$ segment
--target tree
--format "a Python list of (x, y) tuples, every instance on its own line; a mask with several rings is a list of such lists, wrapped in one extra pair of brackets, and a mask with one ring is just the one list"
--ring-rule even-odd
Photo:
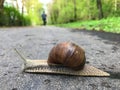
[(41, 16), (40, 10), (41, 12), (42, 10), (42, 4), (38, 1), (40, 0), (21, 0), (24, 2), (22, 2), (23, 4), (22, 8), (24, 12), (24, 7), (26, 9), (26, 13), (31, 19), (33, 25), (40, 24), (42, 23)]
[(53, 0), (53, 3), (50, 4), (48, 9), (49, 15), (51, 22), (60, 23), (66, 23), (75, 21), (92, 20), (100, 19), (109, 17), (114, 16), (119, 16), (120, 14), (120, 0)]
[(4, 0), (0, 0), (0, 9), (2, 9), (3, 8)]
[(101, 0), (96, 0), (97, 2), (98, 14), (100, 20), (101, 18), (102, 20), (103, 16), (102, 4)]
[(3, 15), (3, 8), (4, 0), (0, 0), (0, 18), (1, 16), (0, 21), (3, 21), (1, 19)]
[(74, 21), (76, 21), (77, 17), (77, 13), (76, 15), (77, 11), (77, 7), (76, 9), (77, 4), (76, 6), (76, 0), (74, 0)]
[(114, 4), (115, 10), (116, 12), (120, 7), (120, 0), (114, 0)]

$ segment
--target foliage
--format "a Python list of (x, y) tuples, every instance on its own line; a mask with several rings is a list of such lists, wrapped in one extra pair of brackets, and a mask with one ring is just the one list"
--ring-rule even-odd
[(30, 18), (32, 23), (32, 25), (40, 25), (42, 23), (41, 16), (41, 15), (42, 10), (43, 12), (42, 5), (39, 1), (40, 0), (24, 0), (23, 5), (24, 3), (25, 9), (26, 7), (27, 14)]
[(57, 26), (66, 27), (72, 28), (83, 29), (92, 30), (103, 31), (107, 32), (120, 33), (120, 23), (119, 25), (120, 21), (120, 17), (109, 17), (111, 18), (104, 19), (98, 20), (100, 21), (96, 20), (83, 21), (79, 22), (81, 21), (77, 22), (70, 23), (64, 24), (57, 24)]
[[(62, 23), (66, 23), (76, 21), (91, 20), (98, 20), (100, 15), (99, 16), (100, 12), (100, 11), (97, 5), (100, 3), (97, 3), (98, 0), (53, 0), (53, 3), (48, 5), (48, 10), (50, 15), (49, 16), (49, 20), (51, 24)], [(101, 1), (102, 6), (101, 10), (102, 9), (103, 14), (104, 18), (111, 17), (119, 16), (120, 14), (120, 0), (100, 0), (98, 1)], [(75, 17), (76, 14), (76, 19)]]
[[(53, 3), (48, 5), (48, 10), (50, 15), (49, 18), (51, 24), (53, 24), (64, 27), (79, 28), (81, 28), (91, 30), (105, 31), (108, 32), (120, 33), (120, 16), (120, 0), (53, 0)], [(75, 16), (76, 14), (76, 18)], [(102, 20), (99, 20), (100, 19)]]
[(20, 14), (18, 10), (17, 10), (13, 7), (4, 7), (2, 11), (0, 13), (0, 26), (17, 26), (30, 25), (30, 21), (28, 17), (27, 18), (21, 14)]
[[(20, 5), (23, 7), (16, 7), (16, 8), (14, 7), (10, 7), (10, 5), (5, 6), (1, 9), (0, 10), (0, 26), (16, 26), (31, 25), (40, 25), (42, 23), (41, 16), (41, 12), (43, 11), (42, 6), (42, 4), (38, 1), (40, 0), (22, 0), (22, 4)], [(18, 6), (18, 4), (16, 1), (16, 5)], [(19, 10), (23, 11), (21, 12), (21, 14)]]

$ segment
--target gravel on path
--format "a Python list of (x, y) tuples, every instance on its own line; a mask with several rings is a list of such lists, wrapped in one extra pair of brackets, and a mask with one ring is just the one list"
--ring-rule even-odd
[[(62, 28), (51, 26), (42, 26), (40, 27), (24, 27), (0, 28), (0, 90), (120, 90), (120, 35), (118, 34), (107, 33), (94, 31), (77, 30), (66, 28)], [(112, 75), (109, 77), (82, 77), (76, 76), (60, 75), (38, 74), (30, 74), (22, 72), (22, 66), (23, 62), (19, 56), (18, 56), (14, 50), (14, 48), (16, 48), (20, 50), (24, 53), (27, 58), (32, 59), (47, 59), (49, 52), (53, 46), (60, 42), (64, 42), (62, 41), (71, 41), (76, 43), (85, 49), (87, 61), (87, 63), (100, 69), (106, 71), (107, 71)]]

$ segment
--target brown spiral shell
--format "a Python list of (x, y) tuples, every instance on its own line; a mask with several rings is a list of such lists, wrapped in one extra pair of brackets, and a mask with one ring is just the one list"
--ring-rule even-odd
[(49, 54), (48, 61), (47, 60), (48, 64), (52, 64), (50, 63), (55, 64), (61, 64), (70, 68), (74, 69), (75, 70), (79, 70), (83, 68), (85, 64), (86, 59), (84, 50), (80, 47), (74, 43), (70, 42), (64, 42), (60, 43), (53, 47)]

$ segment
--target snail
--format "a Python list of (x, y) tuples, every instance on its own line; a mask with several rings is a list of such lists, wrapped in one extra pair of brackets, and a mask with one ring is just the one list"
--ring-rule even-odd
[[(48, 60), (35, 60), (27, 59), (19, 52), (20, 51), (15, 48), (16, 49), (14, 49), (17, 53), (22, 59), (24, 63), (23, 66), (23, 70), (24, 72), (33, 73), (48, 73), (59, 74), (72, 75), (89, 76), (110, 76), (110, 74), (101, 70), (98, 69), (92, 66), (86, 65), (85, 64), (86, 59), (85, 57), (85, 53), (83, 49), (77, 45), (73, 43), (69, 42), (63, 42), (61, 43), (60, 43), (53, 47), (49, 54)], [(72, 71), (75, 70), (77, 71)], [(72, 69), (69, 69), (70, 68)]]
[(53, 64), (60, 64), (67, 67), (72, 69), (75, 70), (79, 70), (83, 69), (86, 61), (85, 52), (81, 47), (74, 43), (70, 42), (61, 42), (63, 43), (58, 43), (57, 45), (52, 48), (49, 54), (48, 59), (47, 61), (48, 65)]

